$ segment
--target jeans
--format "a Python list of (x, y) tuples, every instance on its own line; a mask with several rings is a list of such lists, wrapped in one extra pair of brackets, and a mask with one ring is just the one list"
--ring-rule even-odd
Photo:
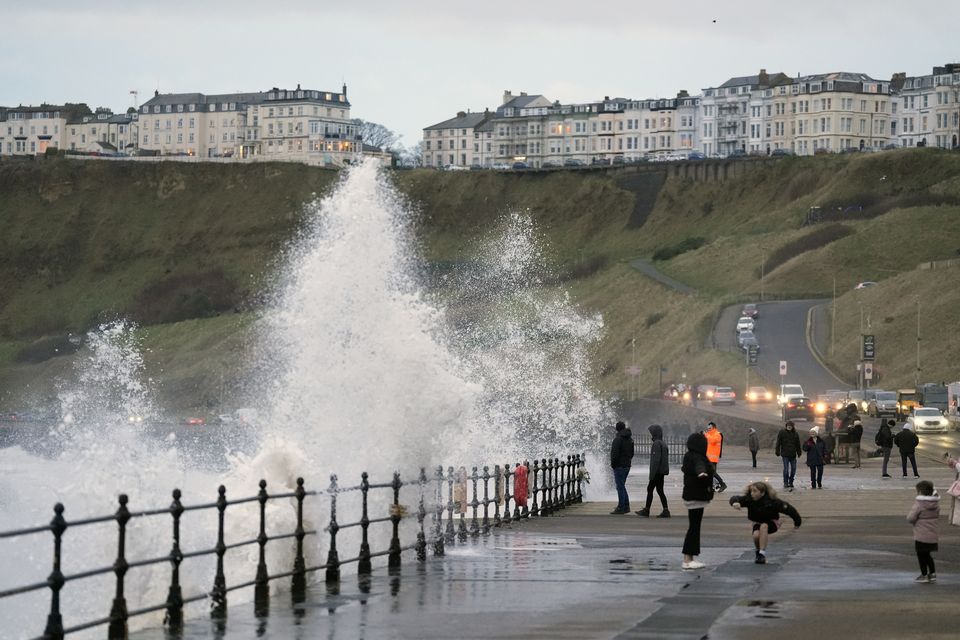
[(816, 465), (814, 466), (810, 466), (811, 482), (811, 487), (813, 488), (822, 487), (822, 481), (824, 466), (822, 465)]
[(783, 470), (783, 483), (785, 487), (792, 487), (794, 483), (797, 461), (796, 457), (792, 457), (782, 456)]
[(618, 498), (618, 502), (617, 509), (625, 512), (630, 510), (629, 499), (625, 485), (626, 480), (631, 467), (618, 467), (613, 469)]
[(907, 460), (909, 460), (911, 464), (914, 476), (919, 477), (916, 461), (915, 454), (914, 452), (907, 453), (901, 452), (901, 457), (903, 476), (907, 476)]
[(892, 447), (881, 447), (882, 455), (883, 453), (882, 473), (884, 476), (888, 475), (888, 464), (891, 454)]
[(757, 451), (751, 451), (752, 461), (752, 468), (756, 468), (757, 466)]
[(656, 490), (664, 511), (668, 510), (667, 501), (664, 491), (664, 484), (665, 476), (661, 474), (656, 474), (650, 478), (647, 487), (647, 491), (645, 507), (648, 511), (652, 504), (654, 490)]
[(854, 467), (861, 467), (860, 447), (860, 443), (858, 442), (856, 443), (851, 443), (849, 446), (851, 454), (854, 456)]
[(700, 535), (701, 525), (704, 513), (704, 508), (688, 509), (689, 524), (684, 541), (682, 551), (683, 555), (696, 556), (700, 554)]

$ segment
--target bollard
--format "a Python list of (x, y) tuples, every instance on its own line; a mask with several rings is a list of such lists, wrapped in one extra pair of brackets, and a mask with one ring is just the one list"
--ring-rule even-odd
[(52, 572), (48, 577), (47, 582), (51, 590), (51, 605), (43, 637), (53, 640), (64, 640), (64, 631), (60, 609), (60, 592), (65, 582), (61, 569), (61, 559), (62, 537), (68, 526), (63, 516), (64, 508), (63, 504), (57, 503), (54, 507), (55, 515), (50, 524), (51, 531), (54, 536), (54, 548)]
[(489, 535), (490, 529), (490, 522), (488, 509), (489, 503), (488, 485), (490, 476), (489, 471), (489, 466), (484, 465), (483, 470), (484, 493), (483, 502), (483, 511), (482, 532), (484, 536)]
[(224, 521), (227, 502), (225, 494), (226, 490), (225, 485), (219, 485), (217, 504), (218, 513), (218, 531), (215, 549), (217, 557), (217, 565), (214, 585), (210, 595), (211, 599), (211, 617), (215, 619), (225, 619), (227, 614), (227, 594), (223, 560), (226, 550), (224, 539)]
[(494, 504), (495, 508), (494, 519), (494, 527), (501, 527), (500, 507), (500, 503), (502, 495), (501, 490), (501, 471), (499, 465), (495, 465), (494, 478)]
[(266, 533), (265, 510), (268, 497), (266, 490), (267, 483), (265, 479), (260, 479), (258, 496), (260, 525), (257, 540), (259, 551), (258, 564), (255, 577), (254, 602), (255, 616), (262, 617), (268, 615), (269, 607), (269, 593), (268, 572), (265, 557), (265, 549), (268, 539)]
[(472, 481), (473, 498), (470, 506), (472, 507), (472, 518), (470, 528), (470, 536), (474, 538), (480, 536), (480, 530), (478, 518), (478, 508), (479, 504), (478, 497), (478, 469), (475, 465), (472, 469), (471, 481)]
[(183, 624), (183, 609), (182, 590), (179, 581), (179, 567), (182, 561), (183, 557), (180, 547), (180, 519), (184, 510), (180, 499), (182, 494), (178, 488), (172, 492), (173, 500), (169, 508), (173, 519), (173, 544), (170, 554), (171, 570), (172, 568), (171, 582), (168, 592), (166, 613), (163, 623), (173, 631), (179, 631)]
[(454, 503), (453, 496), (454, 474), (454, 469), (451, 465), (448, 469), (448, 498), (447, 505), (448, 517), (445, 534), (445, 542), (448, 544), (455, 544), (456, 533), (454, 525)]
[(425, 493), (427, 481), (425, 468), (421, 466), (418, 480), (419, 490), (418, 520), (419, 530), (417, 535), (416, 552), (417, 560), (422, 563), (426, 561), (427, 555), (426, 549), (425, 520), (426, 516)]
[(531, 472), (532, 478), (531, 482), (532, 492), (532, 503), (530, 513), (531, 516), (537, 516), (541, 515), (539, 511), (538, 500), (537, 496), (538, 490), (538, 483), (537, 478), (539, 470), (539, 462), (534, 458), (533, 467)]
[(434, 556), (444, 556), (443, 513), (444, 509), (443, 502), (443, 483), (444, 479), (442, 466), (438, 466), (435, 475), (437, 485), (435, 498), (436, 498), (435, 528), (434, 535)]
[(305, 532), (303, 526), (303, 504), (306, 493), (304, 486), (304, 480), (301, 476), (296, 479), (296, 485), (295, 496), (297, 504), (297, 523), (295, 531), (296, 547), (296, 554), (294, 564), (294, 572), (291, 583), (292, 598), (296, 604), (305, 600), (306, 580), (305, 561), (303, 551), (303, 541), (305, 537)]
[(368, 576), (372, 571), (371, 557), (368, 536), (369, 521), (368, 514), (368, 497), (369, 485), (367, 472), (361, 472), (362, 513), (360, 522), (362, 534), (362, 537), (358, 561), (358, 576)]
[(338, 487), (336, 474), (331, 474), (328, 492), (331, 498), (331, 509), (330, 522), (327, 529), (330, 534), (330, 544), (327, 559), (327, 566), (325, 576), (325, 580), (328, 585), (340, 583), (340, 565), (336, 539), (339, 528), (337, 521), (337, 499)]
[(401, 551), (399, 537), (399, 525), (401, 518), (400, 512), (399, 493), (402, 485), (399, 472), (395, 471), (393, 476), (393, 480), (391, 486), (393, 490), (393, 507), (391, 511), (392, 535), (389, 549), (388, 560), (388, 569), (399, 569), (401, 562)]

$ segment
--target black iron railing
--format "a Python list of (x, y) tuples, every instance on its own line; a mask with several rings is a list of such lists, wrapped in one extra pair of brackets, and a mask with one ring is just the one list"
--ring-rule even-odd
[[(526, 518), (551, 515), (581, 500), (585, 468), (583, 454), (527, 462), (483, 467), (483, 471), (438, 467), (431, 480), (422, 468), (416, 481), (404, 483), (397, 472), (389, 483), (371, 483), (365, 471), (358, 486), (340, 487), (334, 474), (326, 490), (308, 491), (302, 478), (297, 478), (295, 491), (269, 494), (266, 480), (260, 480), (257, 495), (228, 501), (225, 487), (221, 485), (215, 502), (184, 506), (180, 489), (174, 489), (169, 507), (131, 512), (127, 495), (119, 495), (116, 513), (68, 522), (63, 504), (56, 504), (50, 524), (0, 533), (0, 540), (49, 533), (53, 536), (53, 568), (47, 580), (0, 591), (0, 600), (44, 589), (50, 590), (50, 607), (43, 634), (37, 639), (58, 640), (71, 633), (106, 625), (108, 638), (127, 638), (129, 619), (154, 612), (165, 611), (164, 624), (174, 631), (183, 627), (184, 605), (209, 599), (213, 619), (225, 619), (229, 592), (253, 586), (255, 612), (260, 615), (268, 610), (270, 581), (290, 578), (293, 602), (303, 602), (307, 586), (307, 574), (323, 571), (327, 585), (339, 585), (342, 566), (356, 563), (361, 589), (368, 589), (374, 558), (386, 556), (389, 571), (400, 570), (403, 552), (414, 551), (418, 562), (426, 562), (428, 544), (436, 557), (444, 555), (445, 545), (464, 542)], [(66, 575), (61, 570), (62, 541), (68, 530), (109, 522), (117, 523), (117, 556), (112, 565)], [(61, 612), (61, 592), (67, 583), (112, 573), (115, 577), (115, 591), (109, 615), (66, 627)], [(133, 561), (126, 557), (127, 523), (163, 515), (172, 517), (172, 546), (167, 554)], [(125, 577), (129, 569), (169, 563), (170, 584), (165, 602), (129, 611), (125, 594)], [(308, 497), (330, 499), (329, 542), (325, 563), (308, 567), (304, 553), (304, 541), (322, 533), (304, 528), (304, 505)], [(217, 540), (212, 548), (184, 551), (181, 547), (181, 518), (185, 512), (217, 510)], [(184, 560), (215, 555), (216, 568), (211, 591), (183, 596), (179, 570)], [(249, 503), (259, 504), (258, 535), (228, 545), (224, 536), (228, 508)], [(228, 585), (223, 559), (227, 551), (256, 544), (259, 551), (255, 579)], [(297, 525), (292, 532), (267, 536), (266, 504), (275, 500), (294, 500)], [(270, 574), (266, 559), (267, 543), (293, 539), (296, 553), (291, 570)], [(359, 491), (362, 504), (358, 520), (343, 525), (337, 520), (338, 496)], [(341, 560), (336, 540), (339, 532), (359, 527), (361, 542), (357, 556)], [(391, 523), (392, 533), (388, 549), (371, 552), (368, 533), (370, 525)], [(391, 490), (392, 498), (387, 515), (370, 518), (368, 496), (373, 490)], [(417, 523), (416, 541), (404, 546), (400, 540), (400, 523), (414, 517)], [(418, 509), (410, 514), (401, 502), (401, 489), (416, 486)], [(427, 530), (427, 513), (432, 513), (433, 523)]]

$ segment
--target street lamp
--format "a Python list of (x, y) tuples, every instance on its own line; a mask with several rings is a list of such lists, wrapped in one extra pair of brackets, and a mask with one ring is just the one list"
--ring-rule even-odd
[(765, 265), (765, 255), (766, 247), (761, 245), (761, 266), (760, 289), (760, 301), (762, 302), (764, 299), (764, 287)]
[(920, 327), (920, 301), (918, 297), (917, 302), (917, 321), (916, 344), (916, 362), (915, 381), (915, 385), (919, 387), (919, 375), (921, 370), (920, 355), (920, 344), (921, 340)]

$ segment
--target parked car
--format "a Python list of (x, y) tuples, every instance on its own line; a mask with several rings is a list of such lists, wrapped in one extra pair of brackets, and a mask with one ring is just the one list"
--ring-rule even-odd
[(584, 161), (576, 158), (568, 158), (563, 161), (563, 166), (568, 167), (578, 167), (585, 166)]
[(773, 401), (773, 393), (764, 387), (760, 386), (754, 386), (749, 388), (746, 395), (746, 399), (748, 403), (765, 403)]
[(529, 165), (525, 162), (519, 161), (512, 163), (512, 169), (517, 170), (521, 170), (530, 169)]
[(511, 165), (504, 163), (496, 163), (491, 167), (495, 170), (507, 170), (511, 169)]
[(782, 418), (784, 421), (788, 420), (803, 419), (811, 422), (815, 419), (814, 404), (807, 396), (791, 396), (782, 406)]
[(748, 303), (743, 305), (741, 312), (741, 317), (748, 317), (755, 320), (759, 317), (759, 313), (757, 305), (753, 303)]
[(739, 346), (742, 347), (745, 339), (751, 338), (755, 338), (755, 333), (751, 330), (742, 330), (737, 333), (737, 341)]
[(772, 150), (770, 155), (773, 157), (784, 157), (796, 155), (791, 151), (784, 148), (778, 148)]
[(693, 161), (706, 160), (706, 155), (699, 151), (692, 151), (687, 155), (687, 160)]
[(876, 417), (881, 417), (885, 415), (895, 416), (897, 412), (897, 394), (894, 392), (876, 390), (874, 398), (869, 401), (867, 411), (868, 415)]
[(552, 161), (546, 161), (541, 164), (541, 168), (556, 168), (560, 166), (561, 166), (558, 162)]
[(857, 290), (864, 289), (877, 285), (877, 283), (873, 281), (865, 281), (858, 284), (853, 288)]
[(750, 334), (742, 338), (740, 342), (740, 346), (743, 351), (749, 351), (751, 347), (755, 348), (755, 351), (759, 353), (760, 347), (758, 340), (752, 332), (748, 332), (744, 331), (741, 335), (748, 333)]
[(735, 329), (737, 334), (738, 334), (744, 331), (748, 331), (753, 332), (755, 328), (755, 323), (753, 319), (746, 316), (742, 316), (738, 321)]
[(623, 156), (614, 156), (612, 159), (612, 164), (615, 165), (622, 165), (626, 162)]
[(916, 433), (945, 433), (949, 430), (950, 424), (949, 420), (945, 417), (939, 409), (930, 407), (917, 407), (906, 421)]
[(735, 149), (729, 153), (727, 157), (730, 158), (743, 158), (748, 156), (747, 152), (742, 149)]
[(715, 392), (710, 402), (712, 405), (727, 404), (732, 405), (736, 403), (736, 392), (730, 387), (717, 387)]
[(201, 426), (205, 424), (204, 418), (200, 417), (188, 417), (184, 419), (183, 424), (190, 426)]
[(793, 398), (805, 396), (802, 386), (798, 384), (784, 384), (780, 386), (780, 390), (777, 399), (778, 405), (783, 406), (790, 400)]
[(594, 158), (590, 161), (592, 165), (605, 166), (610, 165), (610, 159), (606, 158)]

